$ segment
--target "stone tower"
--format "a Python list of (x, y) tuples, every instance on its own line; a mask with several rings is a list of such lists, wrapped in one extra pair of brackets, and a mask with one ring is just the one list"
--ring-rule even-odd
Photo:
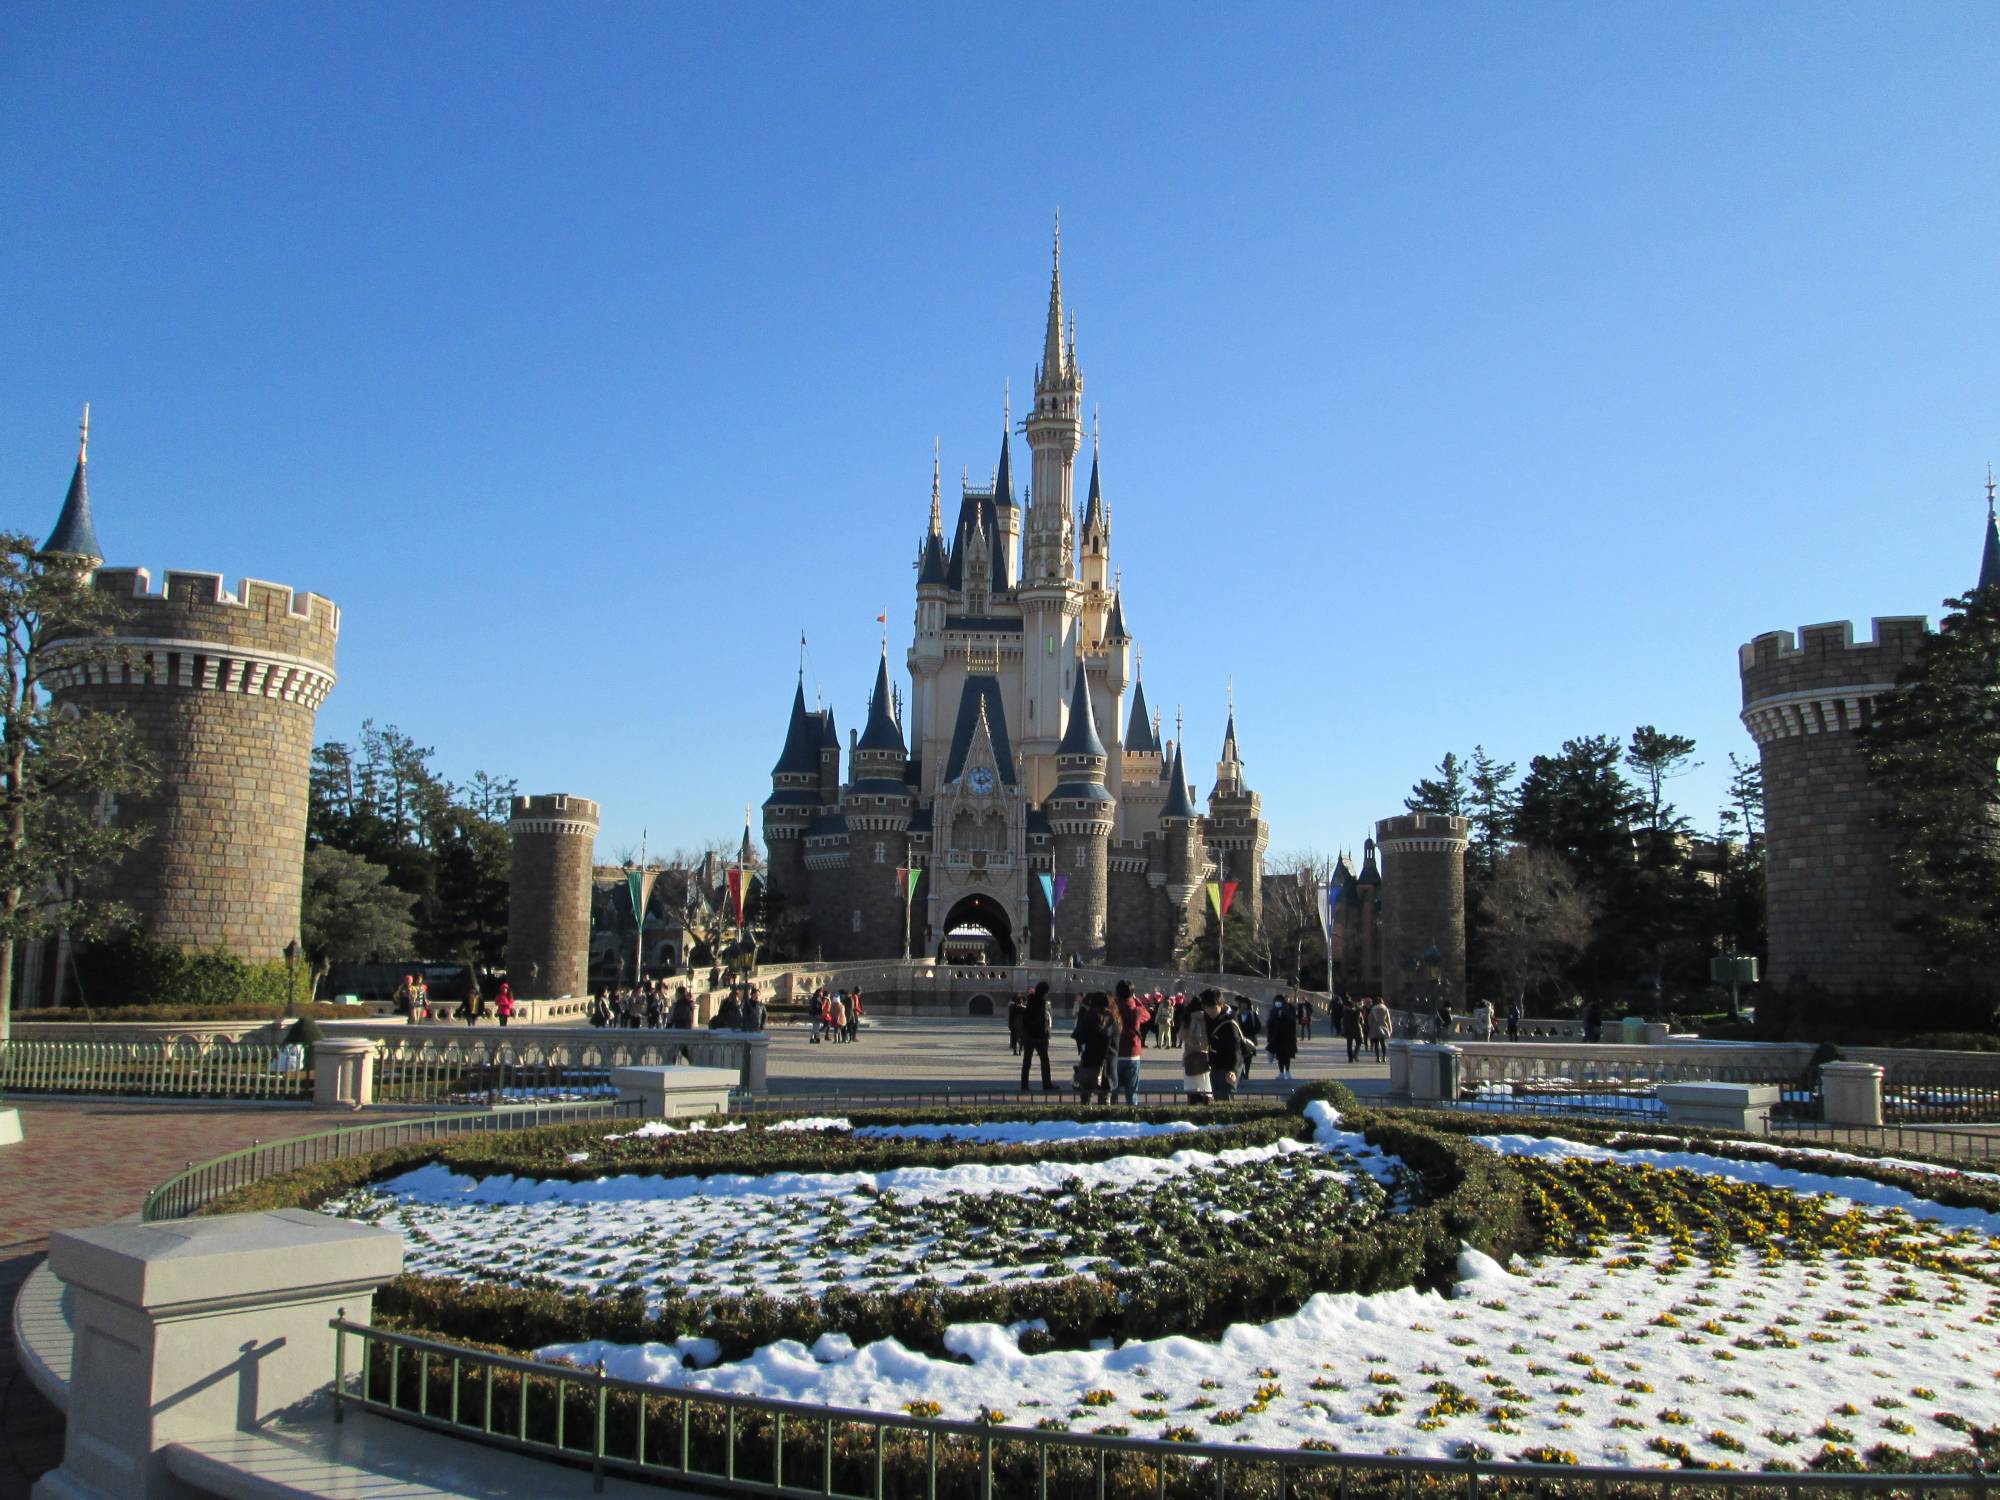
[(1781, 986), (1805, 979), (1836, 992), (1890, 995), (1920, 986), (1924, 967), (1918, 944), (1893, 926), (1897, 911), (1890, 860), (1897, 849), (1893, 832), (1876, 820), (1887, 804), (1871, 783), (1856, 731), (1869, 720), (1873, 699), (1894, 686), (1899, 672), (1917, 656), (1928, 627), (1923, 616), (1874, 619), (1874, 639), (1856, 644), (1851, 624), (1843, 621), (1760, 635), (1739, 648), (1743, 722), (1759, 747), (1765, 793), (1768, 957), (1764, 978)]
[(1239, 752), (1232, 705), (1229, 713), (1222, 752), (1217, 764), (1217, 778), (1209, 800), (1207, 840), (1218, 861), (1218, 880), (1237, 882), (1238, 888), (1232, 916), (1240, 912), (1255, 932), (1262, 915), (1262, 860), (1269, 841), (1268, 827), (1261, 818), (1261, 797), (1247, 786)]
[[(885, 646), (871, 695), (868, 720), (851, 757), (852, 778), (843, 801), (850, 856), (848, 894), (863, 923), (856, 955), (870, 952), (904, 954), (909, 889), (904, 878), (909, 862), (909, 833), (914, 797), (905, 780), (908, 760), (903, 731), (894, 713)], [(913, 946), (921, 936), (912, 930), (907, 941)]]
[(1433, 944), (1438, 948), (1444, 995), (1456, 1009), (1466, 1004), (1466, 905), (1464, 858), (1469, 840), (1469, 819), (1460, 816), (1408, 813), (1378, 821), (1375, 840), (1384, 864), (1381, 878), (1382, 974), (1384, 993), (1393, 1001), (1434, 1000), (1420, 959)]
[(1067, 876), (1066, 891), (1056, 911), (1056, 928), (1063, 957), (1079, 956), (1088, 963), (1103, 962), (1109, 897), (1109, 843), (1115, 818), (1115, 802), (1104, 781), (1109, 757), (1096, 729), (1085, 663), (1080, 657), (1075, 662), (1069, 720), (1055, 756), (1059, 780), (1049, 796), (1046, 809), (1055, 835), (1055, 872)]
[(1034, 405), (1024, 426), (1033, 461), (1018, 602), (1022, 611), (1023, 689), (1028, 710), (1021, 716), (1022, 750), (1029, 765), (1031, 798), (1044, 799), (1051, 793), (1047, 784), (1035, 784), (1056, 744), (1063, 699), (1063, 665), (1079, 655), (1079, 619), (1083, 597), (1075, 566), (1074, 459), (1080, 447), (1083, 381), (1072, 338), (1066, 344), (1060, 273), (1059, 225), (1054, 246), (1050, 294), (1042, 356), (1036, 375)]
[[(105, 891), (135, 909), (147, 938), (189, 948), (223, 947), (253, 962), (275, 961), (298, 935), (311, 751), (316, 713), (332, 688), (341, 611), (327, 598), (249, 579), (230, 594), (217, 573), (168, 571), (156, 594), (144, 569), (97, 567), (93, 586), (123, 602), (126, 617), (109, 638), (77, 639), (71, 665), (63, 665), (63, 641), (52, 641), (54, 668), (45, 679), (55, 711), (118, 712), (131, 720), (160, 777), (153, 792), (106, 808), (119, 824), (149, 826), (153, 834), (118, 866)], [(85, 452), (81, 450), (61, 518), (43, 552), (94, 564), (99, 551), (89, 511)]]
[(508, 981), (517, 998), (556, 998), (587, 993), (593, 843), (600, 822), (597, 802), (559, 793), (513, 798), (509, 828), (513, 858), (507, 952)]

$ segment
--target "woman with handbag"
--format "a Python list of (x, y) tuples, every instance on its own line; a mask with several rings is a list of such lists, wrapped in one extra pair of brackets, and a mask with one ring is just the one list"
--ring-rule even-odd
[(1182, 1006), (1177, 1013), (1187, 1095), (1190, 1104), (1205, 1104), (1211, 1100), (1209, 1026), (1207, 1006), (1210, 1001), (1220, 1006), (1220, 998), (1214, 990), (1204, 991), (1201, 1002)]

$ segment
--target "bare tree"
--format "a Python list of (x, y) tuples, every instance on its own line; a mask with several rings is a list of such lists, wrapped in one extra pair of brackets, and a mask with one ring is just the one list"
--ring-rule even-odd
[(1524, 998), (1531, 988), (1561, 978), (1567, 967), (1590, 940), (1596, 917), (1593, 901), (1579, 886), (1567, 862), (1554, 852), (1533, 846), (1509, 850), (1500, 857), (1485, 896), (1485, 943), (1488, 965), (1505, 979), (1512, 993)]
[(1267, 976), (1282, 973), (1299, 983), (1305, 971), (1324, 959), (1323, 894), (1332, 877), (1334, 858), (1313, 850), (1301, 850), (1267, 858), (1264, 865), (1262, 920), (1254, 941)]

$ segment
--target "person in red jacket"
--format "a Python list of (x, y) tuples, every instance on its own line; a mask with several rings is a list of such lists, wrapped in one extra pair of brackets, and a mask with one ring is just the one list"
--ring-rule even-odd
[(1122, 1093), (1128, 1107), (1136, 1105), (1144, 1041), (1142, 1030), (1151, 1020), (1151, 1013), (1133, 992), (1129, 982), (1122, 979), (1116, 985), (1115, 1007), (1120, 1024), (1116, 1046), (1114, 1093)]
[(503, 982), (497, 996), (495, 1006), (500, 1026), (504, 1028), (508, 1025), (515, 1011), (515, 1001), (509, 984)]

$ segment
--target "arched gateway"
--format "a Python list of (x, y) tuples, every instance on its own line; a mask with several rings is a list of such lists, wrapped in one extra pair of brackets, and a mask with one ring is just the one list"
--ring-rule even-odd
[(990, 895), (975, 892), (954, 905), (943, 925), (944, 933), (937, 956), (943, 963), (991, 966), (1011, 966), (1018, 960), (1012, 921), (1004, 905)]

